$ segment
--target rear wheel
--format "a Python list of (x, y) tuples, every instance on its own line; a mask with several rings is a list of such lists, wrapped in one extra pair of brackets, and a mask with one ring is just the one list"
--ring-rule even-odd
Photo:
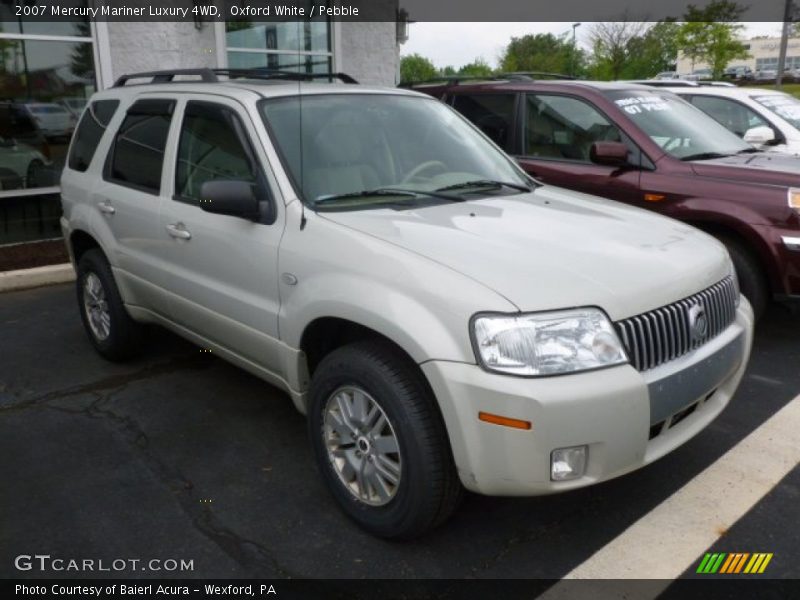
[(766, 277), (758, 260), (749, 249), (739, 242), (728, 238), (721, 238), (729, 252), (735, 268), (742, 294), (748, 299), (753, 309), (754, 315), (757, 321), (763, 315), (770, 301), (769, 289)]
[(342, 347), (323, 359), (312, 378), (309, 408), (309, 430), (314, 453), (323, 477), (334, 497), (349, 517), (370, 533), (385, 538), (412, 538), (422, 534), (444, 521), (456, 508), (463, 491), (455, 470), (444, 425), (433, 398), (416, 366), (390, 344), (379, 341), (365, 341)]
[(76, 284), (77, 297), (83, 323), (87, 334), (95, 349), (104, 357), (113, 361), (120, 361), (137, 354), (141, 347), (142, 335), (142, 326), (131, 318), (125, 308), (117, 287), (109, 264), (103, 253), (97, 249), (92, 249), (85, 252), (79, 260)]

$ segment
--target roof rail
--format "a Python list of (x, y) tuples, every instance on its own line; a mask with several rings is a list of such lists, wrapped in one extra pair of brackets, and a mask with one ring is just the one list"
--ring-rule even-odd
[(530, 79), (543, 79), (547, 78), (565, 80), (574, 80), (577, 78), (569, 75), (547, 72), (525, 71), (520, 71), (516, 72), (511, 72), (498, 74), (499, 77), (507, 78)]
[(498, 81), (532, 81), (536, 79), (550, 79), (574, 80), (576, 77), (555, 73), (526, 71), (524, 72), (513, 72), (501, 73), (485, 76), (464, 76), (458, 75), (437, 77), (424, 80), (407, 82), (401, 82), (398, 87), (409, 88), (420, 85), (458, 85), (464, 82), (487, 81), (487, 82)]
[(264, 68), (244, 69), (224, 69), (199, 68), (195, 69), (175, 69), (126, 74), (116, 80), (114, 87), (124, 87), (130, 80), (150, 78), (149, 83), (166, 83), (173, 82), (176, 76), (199, 76), (202, 82), (209, 83), (221, 82), (219, 76), (225, 76), (230, 79), (243, 78), (271, 80), (306, 81), (317, 79), (337, 79), (347, 84), (358, 84), (357, 80), (345, 73), (338, 72), (310, 73), (302, 73)]

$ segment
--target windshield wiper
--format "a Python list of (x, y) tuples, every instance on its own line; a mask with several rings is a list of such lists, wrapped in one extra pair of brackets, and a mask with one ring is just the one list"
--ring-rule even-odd
[(459, 197), (437, 193), (438, 190), (433, 192), (409, 190), (388, 187), (362, 191), (332, 195), (320, 197), (313, 202), (315, 206), (323, 204), (330, 203), (345, 199), (368, 197), (403, 196), (414, 198), (421, 197), (433, 197), (445, 199), (452, 202), (461, 202), (465, 200)]
[(757, 148), (746, 148), (737, 152), (736, 154), (743, 154), (758, 153), (762, 151)]
[(720, 158), (724, 158), (732, 155), (726, 154), (715, 152), (704, 152), (685, 156), (680, 159), (683, 161), (706, 160)]
[(532, 189), (522, 184), (486, 179), (481, 179), (479, 180), (475, 180), (463, 182), (439, 188), (434, 191), (441, 192), (476, 187), (489, 187), (493, 188), (508, 187), (523, 192), (531, 192)]

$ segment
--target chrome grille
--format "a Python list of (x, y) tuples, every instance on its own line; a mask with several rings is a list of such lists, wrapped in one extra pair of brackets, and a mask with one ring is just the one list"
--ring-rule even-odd
[[(699, 293), (669, 305), (615, 323), (616, 329), (626, 349), (632, 365), (639, 371), (645, 371), (677, 358), (706, 343), (727, 328), (735, 319), (738, 290), (731, 276)], [(690, 329), (692, 311), (697, 311), (696, 306), (702, 307), (707, 325), (706, 335), (698, 335)]]

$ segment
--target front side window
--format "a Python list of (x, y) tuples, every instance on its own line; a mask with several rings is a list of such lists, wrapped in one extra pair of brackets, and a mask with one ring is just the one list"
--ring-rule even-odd
[(95, 153), (95, 151), (119, 104), (119, 100), (102, 100), (92, 102), (84, 113), (75, 134), (70, 153), (68, 164), (71, 169), (83, 172), (87, 170)]
[(150, 193), (159, 194), (165, 147), (175, 102), (170, 100), (148, 99), (136, 102), (128, 111), (117, 133), (109, 158), (107, 177), (112, 181)]
[(466, 117), (502, 148), (507, 148), (512, 125), (515, 102), (515, 96), (511, 94), (480, 94), (478, 95), (457, 95), (453, 102), (453, 107)]
[(525, 152), (527, 156), (549, 159), (590, 162), (590, 150), (593, 143), (600, 141), (622, 141), (622, 137), (618, 128), (596, 109), (587, 103), (576, 98), (565, 96), (536, 94), (527, 96), (526, 105), (526, 113)]
[(189, 102), (186, 108), (181, 131), (176, 172), (176, 194), (179, 198), (196, 203), (201, 199), (201, 187), (205, 182), (215, 180), (236, 180), (257, 183), (257, 170), (240, 121), (233, 111), (224, 107), (204, 102)]
[(454, 110), (434, 99), (394, 94), (370, 94), (342, 93), (295, 96), (261, 101), (261, 112), (288, 169), (303, 198), (316, 208), (355, 209), (382, 204), (413, 206), (431, 202), (448, 202), (527, 191), (530, 181), (513, 161), (487, 141), (479, 132)]
[(697, 160), (717, 158), (744, 152), (752, 152), (753, 148), (699, 109), (668, 92), (638, 90), (608, 91), (609, 96), (624, 115), (666, 152), (680, 160)]
[(737, 102), (729, 99), (710, 96), (693, 96), (690, 102), (707, 114), (730, 131), (742, 138), (750, 128), (770, 125), (765, 120), (752, 110)]

